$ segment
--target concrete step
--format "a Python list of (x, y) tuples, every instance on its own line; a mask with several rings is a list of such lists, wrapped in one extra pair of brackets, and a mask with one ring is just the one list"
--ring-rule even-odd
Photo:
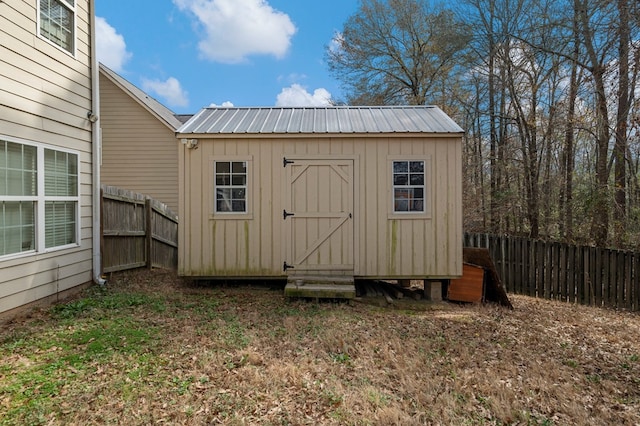
[(334, 277), (301, 277), (299, 276), (294, 279), (289, 279), (285, 288), (285, 296), (290, 297), (319, 298), (346, 299), (353, 299), (356, 295), (356, 290), (353, 277), (337, 277), (338, 279), (334, 279)]

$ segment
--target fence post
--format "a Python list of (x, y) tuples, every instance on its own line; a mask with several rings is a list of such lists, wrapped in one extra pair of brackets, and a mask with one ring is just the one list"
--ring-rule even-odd
[(146, 261), (146, 265), (147, 269), (152, 269), (152, 245), (153, 240), (152, 219), (153, 210), (150, 198), (146, 198), (145, 201), (145, 241)]
[[(104, 255), (105, 251), (104, 232), (104, 190), (101, 186), (100, 191), (100, 239), (99, 243), (100, 253), (100, 269), (99, 273), (101, 277), (104, 273)], [(95, 240), (93, 244), (96, 244)]]
[(637, 252), (633, 254), (633, 281), (631, 285), (631, 290), (633, 302), (633, 310), (640, 311), (640, 253)]

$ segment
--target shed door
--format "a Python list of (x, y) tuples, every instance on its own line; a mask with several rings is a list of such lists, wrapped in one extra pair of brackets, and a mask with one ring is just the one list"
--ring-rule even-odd
[(287, 182), (285, 189), (288, 193), (285, 199), (286, 206), (283, 215), (289, 241), (287, 254), (288, 273), (317, 270), (326, 272), (335, 271), (341, 274), (352, 273), (354, 268), (353, 219), (353, 160), (303, 160), (297, 159), (290, 163), (285, 162)]

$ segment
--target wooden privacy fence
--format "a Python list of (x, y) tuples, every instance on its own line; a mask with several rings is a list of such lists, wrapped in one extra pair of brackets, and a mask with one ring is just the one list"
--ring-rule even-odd
[(464, 239), (465, 246), (488, 248), (507, 292), (542, 298), (598, 306), (603, 306), (640, 312), (640, 253), (634, 252), (573, 245), (517, 237), (466, 233)]
[(178, 227), (178, 218), (167, 206), (142, 194), (110, 186), (102, 186), (101, 225), (102, 232), (101, 245), (103, 273), (142, 267), (156, 267), (170, 269), (177, 269)]

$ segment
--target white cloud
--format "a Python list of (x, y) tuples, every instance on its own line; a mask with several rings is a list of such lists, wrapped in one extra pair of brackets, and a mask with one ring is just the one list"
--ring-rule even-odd
[(212, 103), (208, 106), (211, 108), (223, 107), (224, 108), (230, 108), (234, 107), (234, 105), (233, 103), (229, 101), (225, 101), (220, 105), (213, 103)]
[(319, 88), (314, 90), (313, 94), (307, 92), (305, 88), (298, 84), (293, 84), (289, 87), (283, 88), (280, 94), (277, 96), (276, 105), (281, 107), (288, 106), (296, 107), (309, 106), (327, 106), (331, 105), (331, 95), (325, 88)]
[(249, 55), (271, 55), (281, 59), (287, 52), (291, 44), (291, 38), (297, 30), (288, 15), (272, 8), (266, 0), (173, 0), (174, 4), (181, 10), (190, 12), (197, 18), (198, 24), (204, 31), (203, 37), (198, 46), (202, 57), (214, 61), (225, 63), (236, 63), (244, 61)]
[(104, 18), (100, 17), (96, 17), (96, 45), (98, 61), (102, 63), (111, 69), (117, 72), (122, 72), (124, 64), (132, 57), (132, 53), (127, 51), (124, 37), (116, 32), (115, 28), (108, 24)]
[(188, 93), (182, 89), (180, 82), (175, 77), (169, 77), (166, 81), (143, 79), (142, 82), (142, 86), (143, 90), (149, 93), (154, 93), (165, 99), (169, 106), (177, 106), (181, 107), (188, 106)]

